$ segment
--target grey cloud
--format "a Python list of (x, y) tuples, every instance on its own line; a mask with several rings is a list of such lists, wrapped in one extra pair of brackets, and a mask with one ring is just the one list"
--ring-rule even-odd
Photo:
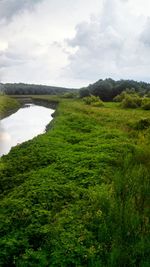
[(141, 34), (140, 38), (141, 42), (143, 42), (147, 47), (148, 45), (150, 49), (150, 17), (149, 17), (146, 22), (145, 27)]
[[(35, 59), (34, 51), (39, 48), (39, 44), (36, 42), (31, 43), (29, 40), (25, 42), (27, 43), (21, 42), (16, 43), (12, 41), (9, 45), (4, 51), (0, 51), (0, 69), (5, 70), (3, 69), (7, 69), (13, 67), (13, 68), (18, 67), (27, 63), (33, 62)], [(2, 77), (2, 74), (1, 75)]]
[[(78, 48), (77, 49), (76, 53), (70, 55), (70, 63), (67, 68), (66, 71), (75, 78), (84, 80), (87, 77), (92, 80), (98, 79), (100, 77), (104, 78), (105, 77), (111, 76), (115, 78), (135, 78), (139, 77), (141, 79), (148, 75), (150, 68), (150, 49), (149, 51), (150, 44), (150, 18), (144, 28), (144, 29), (141, 35), (142, 25), (140, 30), (135, 30), (137, 21), (137, 18), (130, 17), (130, 16), (125, 10), (123, 0), (106, 0), (104, 3), (103, 11), (101, 15), (88, 23), (81, 23), (76, 28), (76, 34), (74, 38), (70, 40), (67, 40), (68, 45)], [(145, 48), (146, 44), (149, 47)]]
[(0, 0), (0, 17), (1, 21), (3, 19), (8, 21), (9, 20), (14, 16), (20, 12), (27, 9), (32, 10), (36, 4), (44, 0)]
[(29, 41), (24, 44), (22, 43), (16, 43), (10, 44), (6, 50), (4, 51), (0, 51), (0, 68), (15, 66), (21, 65), (31, 61), (35, 60), (36, 56), (35, 57), (34, 52), (38, 47), (39, 49), (40, 44), (36, 43), (38, 42), (30, 43)]
[(18, 65), (22, 64), (26, 61), (25, 60), (18, 57), (16, 59), (15, 55), (10, 55), (6, 53), (2, 53), (4, 54), (0, 54), (0, 68), (5, 68)]
[(117, 21), (116, 23), (117, 16), (117, 12), (116, 5), (112, 5), (117, 3), (115, 0), (111, 1), (107, 0), (104, 3), (103, 11), (100, 17), (95, 18), (90, 21), (90, 23), (83, 23), (79, 24), (76, 28), (76, 36), (72, 40), (68, 40), (68, 44), (74, 47), (78, 47), (77, 52), (73, 55), (70, 56), (70, 64), (68, 67), (73, 74), (78, 78), (82, 78), (85, 79), (86, 75), (93, 79), (99, 78), (100, 73), (104, 72), (107, 69), (111, 68), (112, 71), (116, 71), (116, 66), (119, 54), (124, 42), (124, 38), (117, 30)]

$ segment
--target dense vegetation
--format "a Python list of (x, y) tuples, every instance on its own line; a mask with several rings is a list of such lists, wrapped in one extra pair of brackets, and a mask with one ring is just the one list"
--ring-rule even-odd
[(93, 95), (98, 96), (104, 101), (112, 101), (115, 96), (116, 96), (127, 89), (133, 89), (141, 95), (148, 94), (150, 95), (150, 84), (145, 82), (139, 82), (132, 80), (122, 80), (116, 81), (110, 78), (103, 80), (101, 79), (94, 83), (89, 85), (89, 86), (79, 89), (81, 90), (76, 89), (59, 87), (54, 86), (38, 85), (33, 84), (15, 83), (10, 83), (0, 84), (0, 91), (7, 93), (5, 94), (14, 95), (20, 95), (24, 94), (26, 95), (30, 94), (43, 95), (52, 95), (56, 94), (57, 95), (61, 95), (65, 94), (67, 98), (71, 98), (72, 94), (78, 95), (79, 94), (81, 98), (86, 96)]
[(149, 111), (140, 109), (122, 109), (118, 103), (106, 103), (100, 107), (89, 106), (81, 100), (65, 99), (61, 98), (60, 103), (55, 114), (55, 118), (49, 127), (48, 132), (12, 149), (8, 155), (2, 157), (0, 162), (1, 214), (0, 266), (13, 266), (26, 267), (30, 266), (73, 267), (82, 267), (86, 266), (93, 267), (114, 267), (123, 266), (148, 267), (150, 251), (149, 234), (149, 208), (148, 195), (150, 191), (149, 181), (150, 175), (150, 116)]
[(146, 94), (150, 94), (150, 85), (149, 83), (133, 81), (134, 80), (122, 80), (116, 81), (112, 79), (107, 79), (103, 80), (101, 79), (96, 82), (97, 83), (91, 84), (87, 87), (81, 89), (80, 91), (80, 95), (81, 97), (85, 97), (91, 95), (99, 96), (103, 101), (112, 101), (115, 96), (116, 96), (127, 89), (132, 89), (142, 95)]
[(120, 102), (122, 107), (125, 108), (137, 108), (141, 107), (141, 108), (146, 110), (150, 110), (150, 95), (146, 94), (142, 96), (136, 92), (132, 90), (131, 91), (127, 90), (125, 92), (124, 90), (121, 94), (117, 95), (114, 99), (114, 101), (119, 102)]
[(16, 100), (4, 95), (0, 95), (0, 118), (4, 118), (2, 117), (5, 116), (7, 114), (8, 114), (14, 110), (19, 108), (20, 106), (19, 102)]
[(16, 83), (7, 83), (3, 84), (0, 84), (0, 91), (4, 92), (9, 95), (19, 95), (26, 94), (24, 95), (33, 94), (47, 94), (51, 95), (58, 94), (56, 95), (60, 94), (72, 92), (76, 92), (76, 90), (75, 89), (71, 89), (60, 87), (53, 86), (39, 85), (32, 84)]

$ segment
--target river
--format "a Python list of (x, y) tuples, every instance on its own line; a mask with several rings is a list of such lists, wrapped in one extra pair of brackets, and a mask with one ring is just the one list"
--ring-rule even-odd
[(8, 153), (12, 147), (31, 139), (36, 136), (45, 132), (46, 125), (52, 120), (52, 116), (51, 116), (54, 111), (53, 109), (47, 108), (45, 107), (32, 104), (26, 104), (15, 113), (5, 118), (0, 121), (0, 156), (1, 156)]

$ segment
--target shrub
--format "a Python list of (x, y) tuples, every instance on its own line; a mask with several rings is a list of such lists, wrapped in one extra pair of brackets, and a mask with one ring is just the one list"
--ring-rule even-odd
[(92, 106), (97, 107), (103, 107), (104, 105), (103, 101), (101, 100), (98, 101), (93, 103), (92, 102)]
[(85, 104), (90, 105), (96, 102), (97, 102), (101, 101), (99, 97), (98, 96), (90, 95), (91, 96), (84, 97), (83, 100), (85, 103)]
[(125, 97), (127, 94), (124, 90), (123, 92), (115, 97), (114, 98), (113, 100), (116, 102), (122, 102)]
[(148, 98), (150, 98), (150, 89), (149, 92), (148, 92), (144, 95)]
[(142, 103), (142, 109), (146, 110), (150, 110), (150, 98), (146, 97), (147, 98), (143, 98)]
[(126, 94), (125, 97), (122, 102), (122, 107), (125, 108), (136, 108), (140, 107), (142, 102), (142, 98), (141, 98), (137, 95), (136, 94), (132, 95), (130, 95)]
[(90, 105), (91, 103), (91, 97), (89, 96), (85, 97), (84, 96), (83, 100), (85, 104)]
[(143, 130), (149, 128), (150, 126), (150, 118), (144, 118), (140, 120), (136, 123), (135, 128), (139, 130)]
[(138, 106), (141, 105), (141, 98), (139, 94), (135, 92), (135, 89), (134, 88), (130, 89), (127, 88), (127, 89), (120, 94), (113, 98), (115, 99), (112, 99), (116, 102), (121, 102), (128, 96), (130, 96), (134, 98), (138, 99), (139, 103)]

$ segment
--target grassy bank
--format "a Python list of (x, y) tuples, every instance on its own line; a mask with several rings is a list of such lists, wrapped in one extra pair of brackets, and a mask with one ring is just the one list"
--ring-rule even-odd
[(148, 203), (150, 168), (150, 126), (147, 122), (150, 116), (148, 111), (140, 110), (122, 109), (115, 103), (107, 103), (104, 107), (98, 108), (86, 105), (81, 100), (69, 100), (61, 99), (60, 103), (57, 108), (56, 115), (48, 132), (12, 149), (8, 155), (2, 157), (0, 162), (1, 217), (0, 266), (43, 266), (67, 267), (74, 266), (78, 267), (85, 266), (93, 267), (120, 266), (136, 266), (145, 267), (149, 266), (149, 212)]
[(10, 97), (2, 95), (0, 95), (0, 117), (1, 119), (6, 116), (10, 114), (15, 110), (17, 110), (20, 106), (19, 102), (17, 100), (13, 99)]

